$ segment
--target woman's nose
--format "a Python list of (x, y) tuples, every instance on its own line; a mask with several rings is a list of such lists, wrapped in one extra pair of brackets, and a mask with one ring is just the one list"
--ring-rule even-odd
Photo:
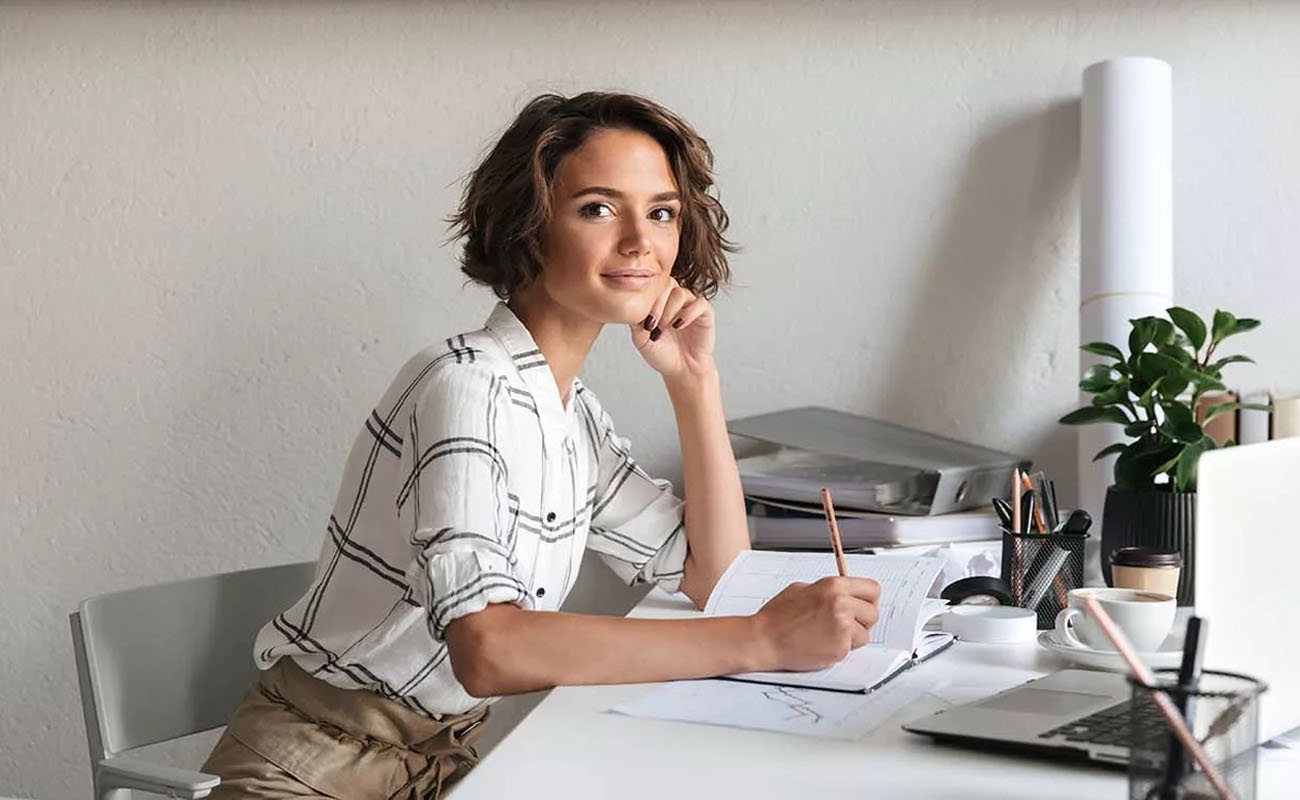
[(651, 244), (645, 228), (638, 222), (632, 222), (627, 225), (619, 244), (620, 252), (626, 255), (644, 255), (650, 252)]

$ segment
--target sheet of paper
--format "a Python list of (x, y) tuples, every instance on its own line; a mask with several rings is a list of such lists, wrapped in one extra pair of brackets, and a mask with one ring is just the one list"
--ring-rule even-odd
[[(831, 553), (790, 553), (775, 551), (744, 551), (734, 562), (717, 584), (705, 608), (706, 615), (748, 615), (757, 611), (770, 599), (792, 582), (812, 582), (837, 572), (834, 557)], [(872, 642), (910, 651), (915, 633), (918, 628), (928, 590), (943, 567), (943, 559), (931, 558), (920, 559), (850, 554), (845, 556), (847, 572), (852, 576), (873, 578), (882, 585), (881, 617), (872, 631)]]
[(898, 678), (868, 695), (719, 680), (696, 680), (670, 683), (611, 709), (615, 713), (642, 718), (659, 719), (774, 731), (816, 737), (852, 740), (863, 736), (926, 693), (927, 682), (911, 675)]

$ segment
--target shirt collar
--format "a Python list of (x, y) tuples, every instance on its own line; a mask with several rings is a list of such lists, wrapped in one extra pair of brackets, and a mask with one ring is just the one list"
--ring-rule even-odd
[(570, 389), (568, 409), (563, 404), (553, 372), (529, 331), (504, 302), (497, 302), (484, 327), (502, 346), (513, 363), (518, 374), (533, 396), (543, 423), (543, 430), (549, 435), (566, 436), (572, 419), (578, 386), (576, 378)]

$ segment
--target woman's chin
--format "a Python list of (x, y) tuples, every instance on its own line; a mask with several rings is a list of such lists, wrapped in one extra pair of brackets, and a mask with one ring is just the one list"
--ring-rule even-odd
[(604, 307), (600, 316), (603, 321), (609, 324), (640, 324), (650, 312), (653, 306), (654, 297), (644, 297), (611, 298), (607, 303), (601, 303)]

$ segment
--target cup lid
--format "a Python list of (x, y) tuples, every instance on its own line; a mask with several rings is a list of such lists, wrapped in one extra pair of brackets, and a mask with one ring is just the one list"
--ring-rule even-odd
[(1111, 552), (1110, 563), (1114, 566), (1152, 567), (1182, 567), (1182, 557), (1180, 551), (1146, 547), (1126, 547)]

